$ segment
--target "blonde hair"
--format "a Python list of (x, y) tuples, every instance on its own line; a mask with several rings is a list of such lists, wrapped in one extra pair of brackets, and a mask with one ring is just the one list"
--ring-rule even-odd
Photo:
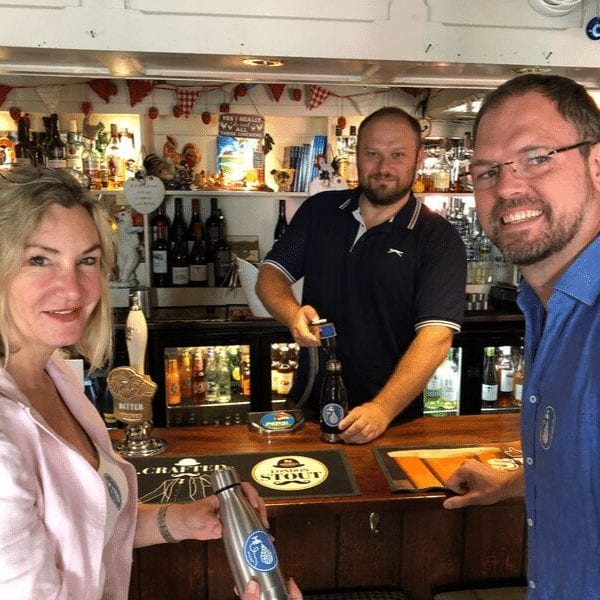
[(21, 267), (26, 244), (40, 224), (50, 206), (57, 204), (65, 208), (83, 207), (93, 219), (99, 236), (102, 254), (101, 263), (102, 280), (101, 297), (89, 319), (82, 337), (74, 346), (74, 350), (88, 361), (91, 371), (103, 367), (112, 356), (112, 314), (108, 291), (109, 276), (113, 269), (115, 253), (110, 217), (101, 202), (89, 193), (81, 183), (66, 171), (28, 167), (16, 167), (8, 171), (0, 171), (0, 348), (6, 366), (9, 356), (6, 334), (10, 314), (7, 306), (8, 288), (13, 277)]

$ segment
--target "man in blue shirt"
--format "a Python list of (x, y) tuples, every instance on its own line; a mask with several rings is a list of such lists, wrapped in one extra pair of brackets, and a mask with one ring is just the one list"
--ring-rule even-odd
[(475, 148), (470, 168), (479, 216), (483, 229), (509, 260), (518, 265), (523, 278), (518, 301), (526, 317), (525, 361), (526, 371), (521, 421), (524, 468), (515, 474), (496, 471), (473, 460), (465, 462), (449, 480), (448, 486), (459, 494), (444, 501), (445, 508), (458, 508), (472, 504), (488, 504), (525, 493), (528, 533), (528, 598), (537, 600), (566, 599), (590, 600), (600, 598), (600, 143), (600, 111), (583, 87), (568, 79), (556, 76), (527, 75), (509, 81), (487, 96), (474, 124)]
[[(465, 247), (455, 228), (443, 218), (420, 203), (410, 192), (423, 152), (418, 121), (399, 108), (387, 107), (368, 116), (361, 124), (358, 135), (357, 162), (360, 187), (354, 190), (324, 192), (311, 197), (302, 204), (282, 237), (267, 256), (259, 274), (257, 293), (271, 314), (286, 325), (301, 346), (317, 346), (320, 342), (310, 323), (320, 316), (332, 321), (337, 331), (336, 352), (342, 363), (342, 375), (352, 410), (340, 424), (343, 441), (363, 444), (381, 435), (396, 415), (413, 416), (421, 412), (418, 397), (435, 369), (448, 353), (454, 332), (461, 331), (466, 275)], [(295, 300), (289, 284), (304, 276), (302, 306)]]

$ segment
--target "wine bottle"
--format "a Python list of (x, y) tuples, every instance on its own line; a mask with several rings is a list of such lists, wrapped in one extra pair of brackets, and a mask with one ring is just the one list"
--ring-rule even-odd
[(15, 159), (15, 165), (31, 166), (34, 164), (32, 158), (32, 149), (29, 137), (29, 130), (28, 115), (25, 117), (20, 117), (18, 120), (18, 140), (14, 147)]
[(187, 231), (187, 237), (188, 251), (191, 252), (196, 240), (202, 237), (202, 223), (200, 213), (200, 198), (192, 198), (192, 212)]
[(339, 424), (343, 419), (347, 412), (348, 408), (347, 393), (341, 375), (341, 364), (339, 360), (335, 359), (329, 359), (326, 364), (326, 372), (321, 389), (320, 398), (320, 420), (321, 440), (328, 442), (333, 443), (342, 441), (340, 435)]
[(157, 226), (157, 238), (153, 241), (151, 250), (152, 254), (152, 283), (154, 287), (166, 287), (170, 284), (168, 262), (169, 247), (166, 238), (166, 225), (161, 221)]
[(187, 245), (184, 236), (177, 238), (171, 250), (170, 258), (171, 280), (171, 284), (177, 287), (189, 285), (189, 265), (187, 249)]
[(487, 408), (493, 408), (496, 404), (498, 397), (498, 383), (497, 374), (494, 362), (494, 357), (495, 351), (494, 347), (487, 347), (485, 350), (485, 354), (482, 378), (481, 395), (482, 407)]
[(155, 240), (157, 236), (157, 231), (160, 223), (164, 227), (164, 239), (169, 241), (169, 230), (171, 222), (168, 216), (165, 212), (164, 203), (161, 203), (158, 207), (151, 221), (152, 232), (153, 240)]
[(224, 216), (219, 212), (220, 223), (219, 230), (219, 236), (217, 241), (214, 246), (214, 278), (216, 287), (227, 287), (232, 265), (232, 258), (231, 247), (226, 238), (226, 224)]
[(183, 215), (182, 198), (177, 196), (174, 200), (174, 217), (169, 228), (168, 240), (172, 244), (179, 240), (183, 240), (187, 248), (186, 235), (187, 226)]
[(46, 147), (46, 166), (49, 168), (63, 169), (67, 167), (66, 156), (66, 145), (61, 138), (60, 133), (58, 115), (54, 112), (48, 120), (49, 130), (49, 138)]
[(211, 200), (211, 212), (205, 223), (206, 245), (206, 250), (209, 263), (210, 262), (214, 262), (214, 246), (219, 238), (220, 224), (218, 210), (218, 199), (213, 197)]
[(199, 236), (195, 241), (189, 256), (190, 285), (196, 287), (206, 287), (208, 284), (208, 267), (206, 258), (205, 245), (204, 241)]
[(278, 217), (274, 231), (274, 240), (277, 240), (281, 238), (287, 228), (288, 224), (286, 217), (286, 199), (279, 199), (279, 212)]
[(270, 534), (266, 531), (257, 514), (248, 501), (242, 489), (237, 471), (232, 467), (225, 467), (211, 472), (211, 481), (213, 489), (219, 501), (219, 515), (223, 524), (223, 540), (227, 557), (237, 590), (244, 590), (250, 580), (255, 580), (260, 584), (262, 600), (285, 600), (289, 598), (283, 576), (279, 567), (277, 553)]

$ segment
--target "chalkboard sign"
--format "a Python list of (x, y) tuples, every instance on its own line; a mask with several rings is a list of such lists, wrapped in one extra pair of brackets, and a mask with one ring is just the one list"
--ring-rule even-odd
[(219, 135), (235, 137), (256, 138), (260, 138), (264, 137), (264, 117), (257, 115), (249, 115), (225, 113), (220, 115), (219, 120)]

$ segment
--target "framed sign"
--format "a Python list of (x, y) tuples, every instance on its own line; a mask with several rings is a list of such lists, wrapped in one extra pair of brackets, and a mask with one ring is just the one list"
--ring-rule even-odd
[(263, 117), (259, 115), (251, 115), (224, 113), (219, 116), (219, 135), (223, 136), (249, 138), (263, 138), (265, 126)]

